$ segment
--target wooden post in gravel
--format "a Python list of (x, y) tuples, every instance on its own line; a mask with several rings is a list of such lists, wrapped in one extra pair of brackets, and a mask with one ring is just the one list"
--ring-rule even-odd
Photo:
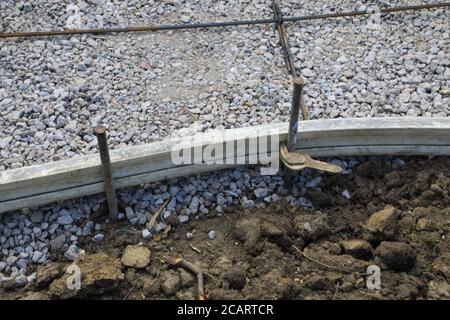
[(102, 164), (104, 180), (104, 189), (107, 199), (108, 206), (111, 219), (116, 220), (118, 216), (118, 207), (116, 193), (112, 173), (109, 151), (107, 141), (106, 132), (106, 128), (100, 125), (95, 128), (95, 133), (97, 137), (98, 141), (99, 150)]

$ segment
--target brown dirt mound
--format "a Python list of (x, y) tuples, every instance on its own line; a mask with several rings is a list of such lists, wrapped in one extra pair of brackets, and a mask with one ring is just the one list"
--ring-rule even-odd
[[(246, 210), (229, 208), (223, 217), (194, 220), (187, 225), (175, 226), (167, 237), (142, 243), (151, 250), (150, 264), (143, 268), (127, 267), (120, 263), (126, 247), (142, 241), (140, 235), (133, 233), (130, 226), (124, 223), (110, 226), (109, 234), (102, 244), (90, 245), (84, 258), (77, 262), (82, 272), (82, 290), (68, 292), (59, 285), (67, 278), (65, 263), (57, 261), (38, 270), (38, 282), (18, 291), (0, 293), (5, 298), (17, 299), (48, 298), (159, 299), (194, 299), (198, 297), (196, 276), (190, 272), (167, 264), (168, 257), (181, 257), (203, 269), (206, 299), (450, 299), (450, 241), (450, 158), (427, 159), (410, 158), (404, 168), (393, 168), (380, 159), (363, 163), (347, 176), (325, 176), (318, 188), (307, 193), (317, 208), (311, 210), (289, 206), (283, 201), (260, 209)], [(367, 267), (374, 264), (381, 267), (381, 290), (367, 288)], [(352, 196), (349, 201), (340, 195), (346, 188)], [(210, 240), (207, 235), (210, 230), (216, 230), (216, 239)], [(185, 236), (187, 231), (195, 233), (193, 239), (188, 241)]]

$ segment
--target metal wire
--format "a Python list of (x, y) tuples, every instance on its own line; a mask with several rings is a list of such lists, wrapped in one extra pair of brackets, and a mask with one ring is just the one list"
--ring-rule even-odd
[(293, 22), (298, 21), (305, 21), (322, 19), (326, 19), (346, 17), (352, 17), (366, 15), (370, 15), (376, 13), (381, 13), (386, 14), (402, 12), (407, 11), (415, 11), (442, 8), (450, 7), (450, 2), (446, 2), (444, 3), (428, 4), (420, 5), (406, 6), (387, 8), (380, 8), (377, 12), (376, 10), (356, 11), (343, 12), (339, 13), (334, 13), (315, 15), (311, 15), (300, 17), (288, 17), (284, 18), (284, 21), (289, 21)]
[(274, 14), (275, 19), (278, 19), (278, 22), (276, 26), (279, 34), (279, 38), (283, 53), (289, 73), (292, 73), (293, 78), (297, 78), (297, 74), (295, 66), (293, 57), (291, 52), (289, 43), (285, 27), (284, 28), (283, 16), (276, 0), (272, 0), (272, 7)]
[(171, 24), (154, 25), (134, 27), (99, 29), (77, 29), (53, 31), (18, 32), (0, 33), (0, 38), (15, 38), (20, 37), (24, 38), (54, 36), (78, 35), (89, 34), (106, 34), (130, 32), (150, 32), (168, 30), (194, 29), (249, 25), (268, 24), (274, 24), (282, 22), (293, 22), (336, 18), (369, 15), (377, 12), (386, 14), (399, 12), (425, 10), (450, 7), (450, 1), (444, 3), (428, 4), (411, 6), (407, 6), (388, 8), (383, 8), (378, 11), (367, 10), (365, 11), (354, 11), (335, 13), (310, 15), (294, 17), (281, 17), (281, 20), (276, 18), (249, 20), (231, 21), (207, 23), (179, 24)]
[[(272, 0), (272, 10), (273, 8), (275, 18), (279, 20), (276, 26), (279, 34), (280, 44), (282, 48), (285, 60), (289, 73), (292, 75), (293, 79), (297, 79), (298, 75), (297, 69), (294, 62), (294, 58), (291, 51), (290, 47), (289, 40), (286, 29), (284, 25), (283, 16), (279, 6), (276, 0)], [(303, 100), (303, 96), (301, 96), (299, 102), (296, 106), (298, 108), (302, 111), (303, 120), (309, 120), (309, 112), (307, 107)], [(298, 110), (296, 111), (297, 117), (297, 123), (298, 121)]]

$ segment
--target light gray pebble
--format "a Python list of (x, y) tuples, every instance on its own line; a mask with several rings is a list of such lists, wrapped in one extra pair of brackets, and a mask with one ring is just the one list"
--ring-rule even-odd
[(20, 287), (24, 287), (28, 282), (27, 276), (23, 274), (19, 274), (14, 280), (15, 284), (15, 287), (20, 288)]
[(126, 207), (125, 209), (125, 213), (128, 220), (130, 220), (134, 218), (135, 217), (134, 210), (130, 207)]
[(151, 239), (152, 235), (150, 231), (147, 229), (143, 229), (142, 232), (142, 236), (144, 240), (148, 240)]
[(42, 258), (43, 254), (43, 253), (39, 251), (35, 251), (33, 254), (32, 259), (32, 261), (36, 263), (37, 262)]
[(309, 188), (316, 188), (320, 183), (322, 179), (321, 175), (316, 177), (307, 182), (306, 185)]
[(265, 188), (256, 188), (254, 191), (255, 196), (259, 199), (266, 197), (270, 191), (269, 189)]
[(246, 198), (247, 197), (243, 197), (242, 200), (242, 206), (246, 209), (253, 208), (255, 205), (254, 201)]
[(48, 231), (50, 234), (54, 234), (59, 227), (59, 225), (57, 224), (53, 224), (49, 227)]
[(73, 219), (72, 218), (70, 215), (64, 215), (66, 216), (61, 216), (57, 218), (57, 223), (60, 225), (69, 225), (73, 223)]
[(92, 240), (95, 242), (100, 242), (104, 240), (105, 236), (103, 234), (99, 233), (92, 237)]
[(18, 268), (22, 269), (26, 269), (28, 264), (28, 259), (18, 259), (15, 264)]
[(9, 256), (6, 260), (6, 264), (9, 266), (13, 266), (16, 262), (18, 259), (18, 257), (14, 256)]
[(37, 224), (41, 224), (39, 223), (43, 222), (44, 216), (42, 212), (38, 211), (37, 212), (33, 212), (30, 216), (30, 219), (32, 223)]
[(199, 198), (196, 196), (193, 196), (189, 205), (189, 209), (191, 214), (196, 214), (198, 212), (199, 206)]
[(344, 198), (349, 199), (351, 198), (351, 196), (348, 190), (346, 188), (341, 194)]
[(208, 237), (210, 240), (214, 240), (216, 236), (216, 232), (213, 230), (211, 230), (210, 232), (209, 230)]
[(172, 212), (167, 210), (167, 211), (164, 212), (163, 215), (164, 220), (167, 220), (172, 214)]
[(70, 245), (66, 252), (64, 253), (64, 257), (69, 260), (73, 261), (77, 259), (78, 255), (78, 247), (75, 245)]
[(59, 250), (65, 243), (66, 239), (66, 235), (65, 234), (61, 234), (54, 238), (55, 239), (50, 240), (49, 245), (52, 250)]
[(189, 216), (185, 215), (180, 215), (179, 214), (178, 219), (181, 224), (187, 223), (189, 220)]

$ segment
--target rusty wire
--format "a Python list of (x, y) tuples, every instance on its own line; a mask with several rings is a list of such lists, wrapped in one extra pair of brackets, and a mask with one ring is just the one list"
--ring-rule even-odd
[(15, 38), (19, 37), (24, 38), (58, 36), (76, 35), (91, 34), (109, 34), (129, 32), (151, 32), (169, 30), (196, 29), (247, 25), (270, 24), (278, 24), (281, 22), (295, 22), (326, 19), (361, 16), (366, 15), (370, 15), (376, 13), (381, 13), (385, 14), (402, 12), (407, 11), (412, 11), (425, 10), (450, 7), (450, 2), (427, 4), (410, 6), (406, 6), (387, 8), (382, 8), (377, 11), (375, 10), (351, 11), (335, 13), (309, 15), (294, 17), (285, 17), (262, 19), (218, 22), (206, 23), (178, 24), (168, 24), (118, 28), (96, 29), (74, 29), (66, 30), (44, 31), (14, 32), (0, 33), (0, 38)]

